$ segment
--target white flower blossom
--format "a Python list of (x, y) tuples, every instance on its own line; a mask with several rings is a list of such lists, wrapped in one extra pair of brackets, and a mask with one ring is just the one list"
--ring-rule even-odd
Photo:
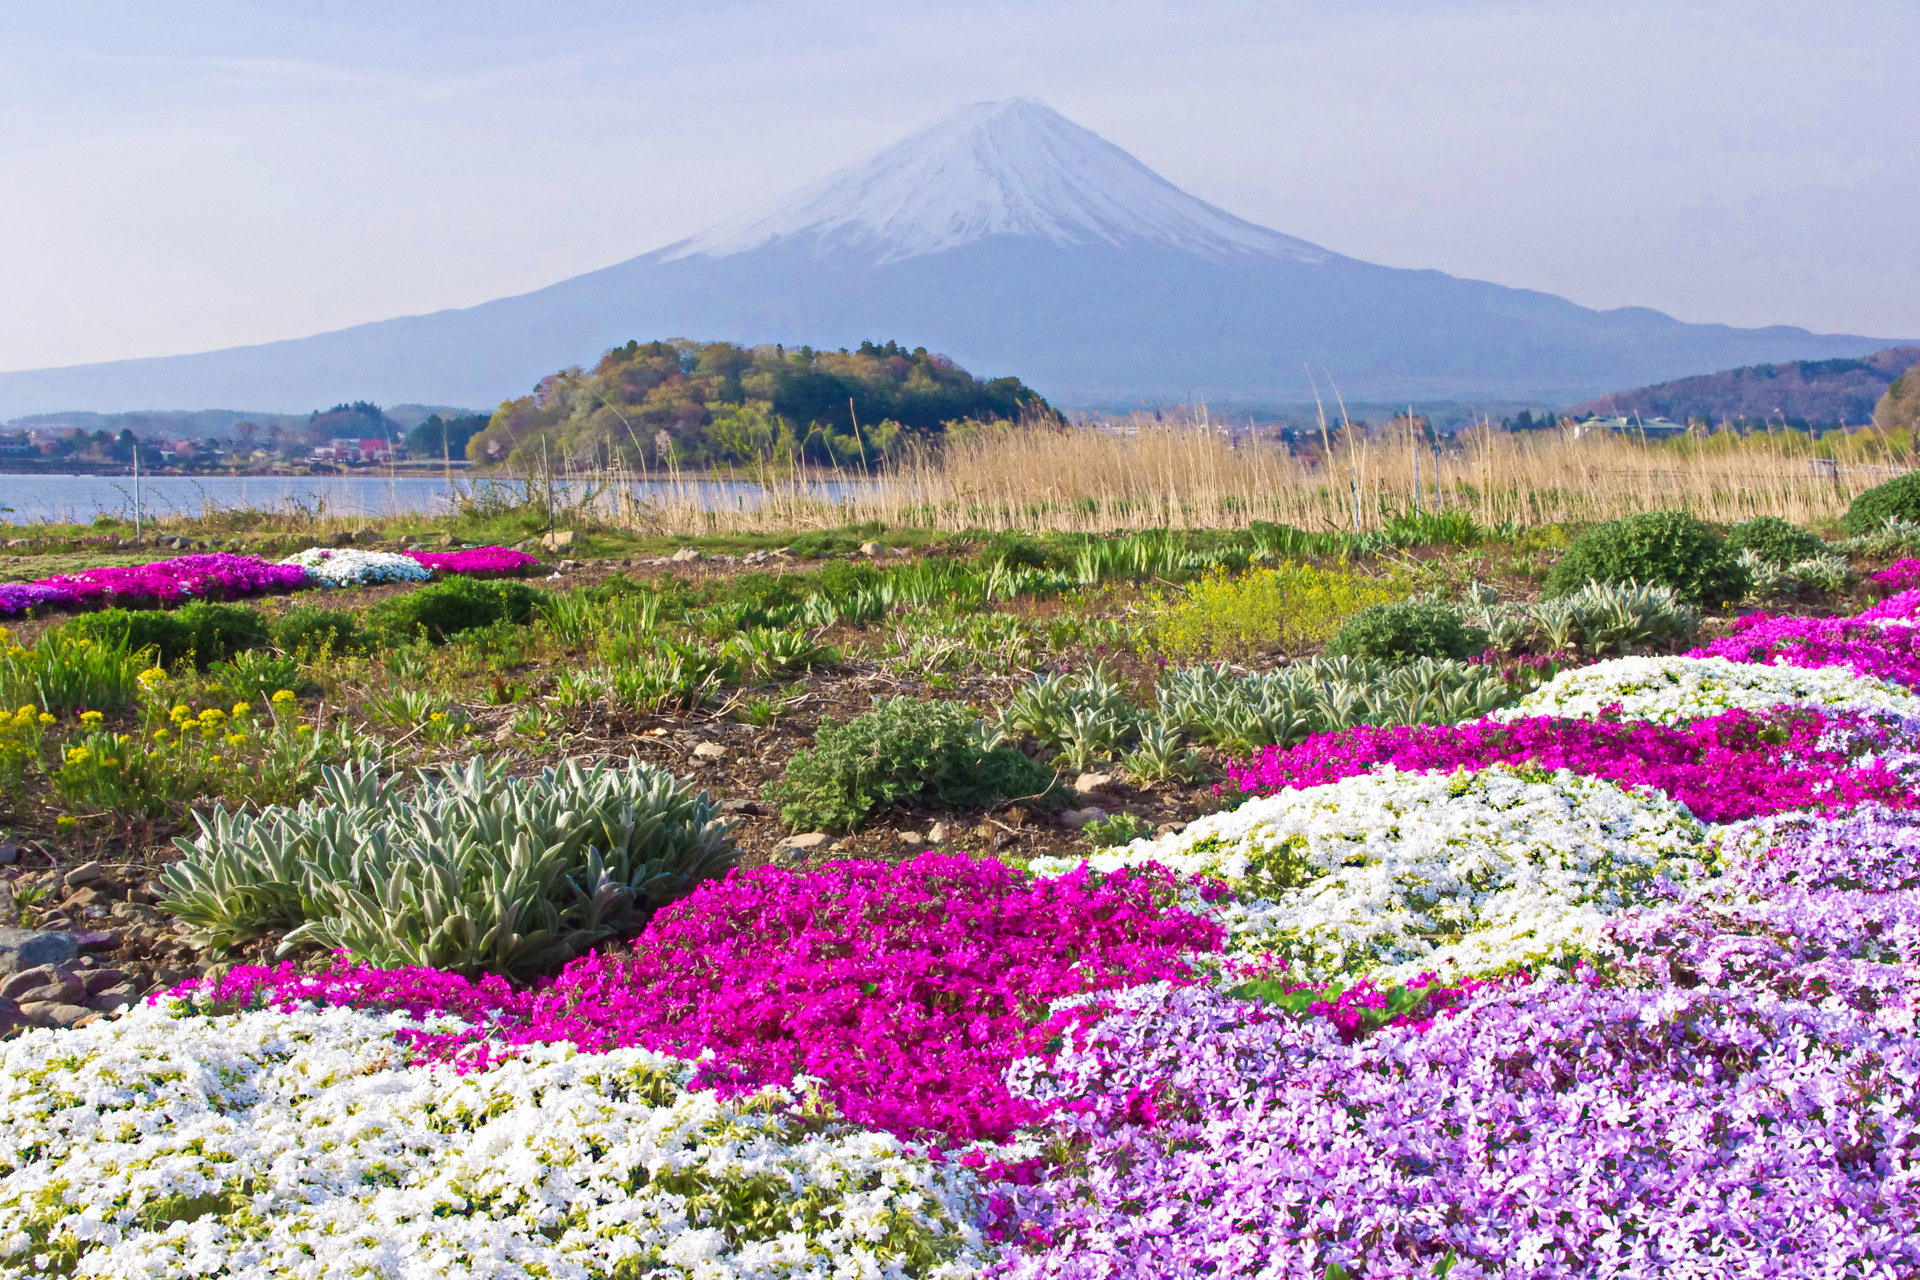
[(547, 1045), (471, 1073), (412, 1065), (395, 1032), (415, 1024), (402, 1017), (339, 1009), (176, 1017), (158, 1007), (79, 1029), (32, 1032), (0, 1048), (0, 1278), (64, 1270), (85, 1277), (389, 1278), (643, 1276), (701, 1280), (971, 1276), (983, 1260), (972, 1175), (953, 1165), (936, 1166), (891, 1136), (831, 1122), (812, 1100), (778, 1089), (730, 1101), (687, 1086), (693, 1064), (636, 1048), (593, 1055)]
[(412, 557), (397, 553), (352, 549), (311, 548), (279, 562), (305, 568), (312, 577), (328, 586), (368, 585), (386, 582), (426, 580), (432, 572)]
[[(1689, 875), (1703, 851), (1704, 829), (1678, 804), (1656, 791), (1627, 791), (1609, 782), (1562, 772), (1497, 766), (1453, 775), (1382, 770), (1317, 787), (1284, 791), (1196, 821), (1179, 834), (1140, 840), (1084, 859), (1097, 871), (1154, 862), (1184, 874), (1218, 876), (1234, 888), (1234, 901), (1209, 907), (1233, 935), (1234, 954), (1278, 956), (1304, 981), (1369, 971), (1386, 980), (1403, 980), (1431, 970), (1452, 977), (1561, 958), (1587, 945), (1612, 914), (1643, 898), (1657, 877)], [(1030, 867), (1038, 874), (1063, 874), (1083, 859), (1037, 859)]]

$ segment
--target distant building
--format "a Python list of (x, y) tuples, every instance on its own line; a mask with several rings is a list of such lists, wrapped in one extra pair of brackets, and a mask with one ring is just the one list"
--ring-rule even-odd
[(1688, 426), (1664, 418), (1593, 417), (1577, 423), (1572, 427), (1575, 439), (1587, 434), (1604, 431), (1616, 434), (1663, 440), (1687, 434)]

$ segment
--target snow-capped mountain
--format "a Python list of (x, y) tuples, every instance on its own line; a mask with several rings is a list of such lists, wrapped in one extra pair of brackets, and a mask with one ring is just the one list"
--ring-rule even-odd
[(966, 106), (875, 156), (776, 203), (720, 225), (664, 251), (667, 260), (696, 255), (726, 257), (793, 241), (821, 251), (849, 250), (882, 264), (948, 251), (997, 235), (1029, 237), (1057, 245), (1150, 246), (1218, 259), (1233, 254), (1256, 254), (1308, 263), (1324, 262), (1333, 256), (1321, 248), (1236, 218), (1166, 182), (1131, 155), (1037, 102), (1017, 100)]
[(1598, 312), (1544, 293), (1361, 262), (1242, 220), (1172, 186), (1125, 152), (1035, 102), (967, 106), (874, 157), (770, 207), (648, 254), (529, 293), (467, 308), (366, 324), (311, 337), (192, 355), (0, 374), (0, 419), (45, 411), (227, 407), (294, 412), (351, 399), (487, 405), (527, 392), (542, 376), (635, 338), (681, 337), (835, 347), (888, 338), (946, 353), (980, 376), (1015, 374), (1062, 405), (1138, 404), (1142, 400), (1305, 400), (1309, 368), (1330, 375), (1351, 399), (1513, 398), (1569, 403), (1610, 389), (1761, 362), (1862, 355), (1893, 345), (1888, 339), (1689, 324), (1641, 307)]

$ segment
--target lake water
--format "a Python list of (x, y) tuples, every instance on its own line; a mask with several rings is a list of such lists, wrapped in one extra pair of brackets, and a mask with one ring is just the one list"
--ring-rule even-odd
[[(332, 515), (377, 517), (411, 512), (444, 513), (452, 508), (455, 491), (489, 483), (465, 477), (345, 475), (337, 476), (146, 476), (140, 480), (140, 505), (144, 515), (199, 514), (210, 509), (251, 508), (277, 511), (292, 509)], [(102, 514), (131, 518), (134, 507), (134, 483), (130, 476), (0, 474), (0, 523), (87, 523)], [(629, 487), (641, 499), (693, 498), (709, 509), (755, 507), (765, 495), (757, 484), (729, 481), (634, 481)], [(819, 499), (840, 502), (854, 486), (822, 482), (814, 487)]]

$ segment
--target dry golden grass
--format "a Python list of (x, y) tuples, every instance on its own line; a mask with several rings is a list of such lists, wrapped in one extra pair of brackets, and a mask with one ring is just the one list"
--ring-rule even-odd
[[(1142, 424), (1127, 432), (1099, 429), (1027, 429), (979, 434), (918, 456), (871, 480), (858, 472), (771, 481), (765, 503), (707, 511), (693, 482), (671, 482), (649, 502), (607, 499), (605, 510), (616, 524), (662, 534), (828, 527), (877, 519), (895, 527), (1095, 531), (1169, 527), (1232, 527), (1258, 518), (1319, 529), (1374, 529), (1392, 514), (1414, 508), (1415, 451), (1409, 434), (1343, 444), (1336, 439), (1327, 463), (1289, 456), (1272, 443), (1234, 445), (1220, 433), (1189, 424)], [(1474, 430), (1440, 454), (1419, 448), (1421, 503), (1426, 510), (1461, 510), (1487, 525), (1607, 519), (1649, 509), (1682, 508), (1727, 523), (1769, 513), (1806, 525), (1838, 518), (1856, 493), (1888, 479), (1888, 468), (1834, 467), (1758, 438), (1727, 452), (1690, 451), (1615, 437), (1548, 431), (1519, 435)]]

